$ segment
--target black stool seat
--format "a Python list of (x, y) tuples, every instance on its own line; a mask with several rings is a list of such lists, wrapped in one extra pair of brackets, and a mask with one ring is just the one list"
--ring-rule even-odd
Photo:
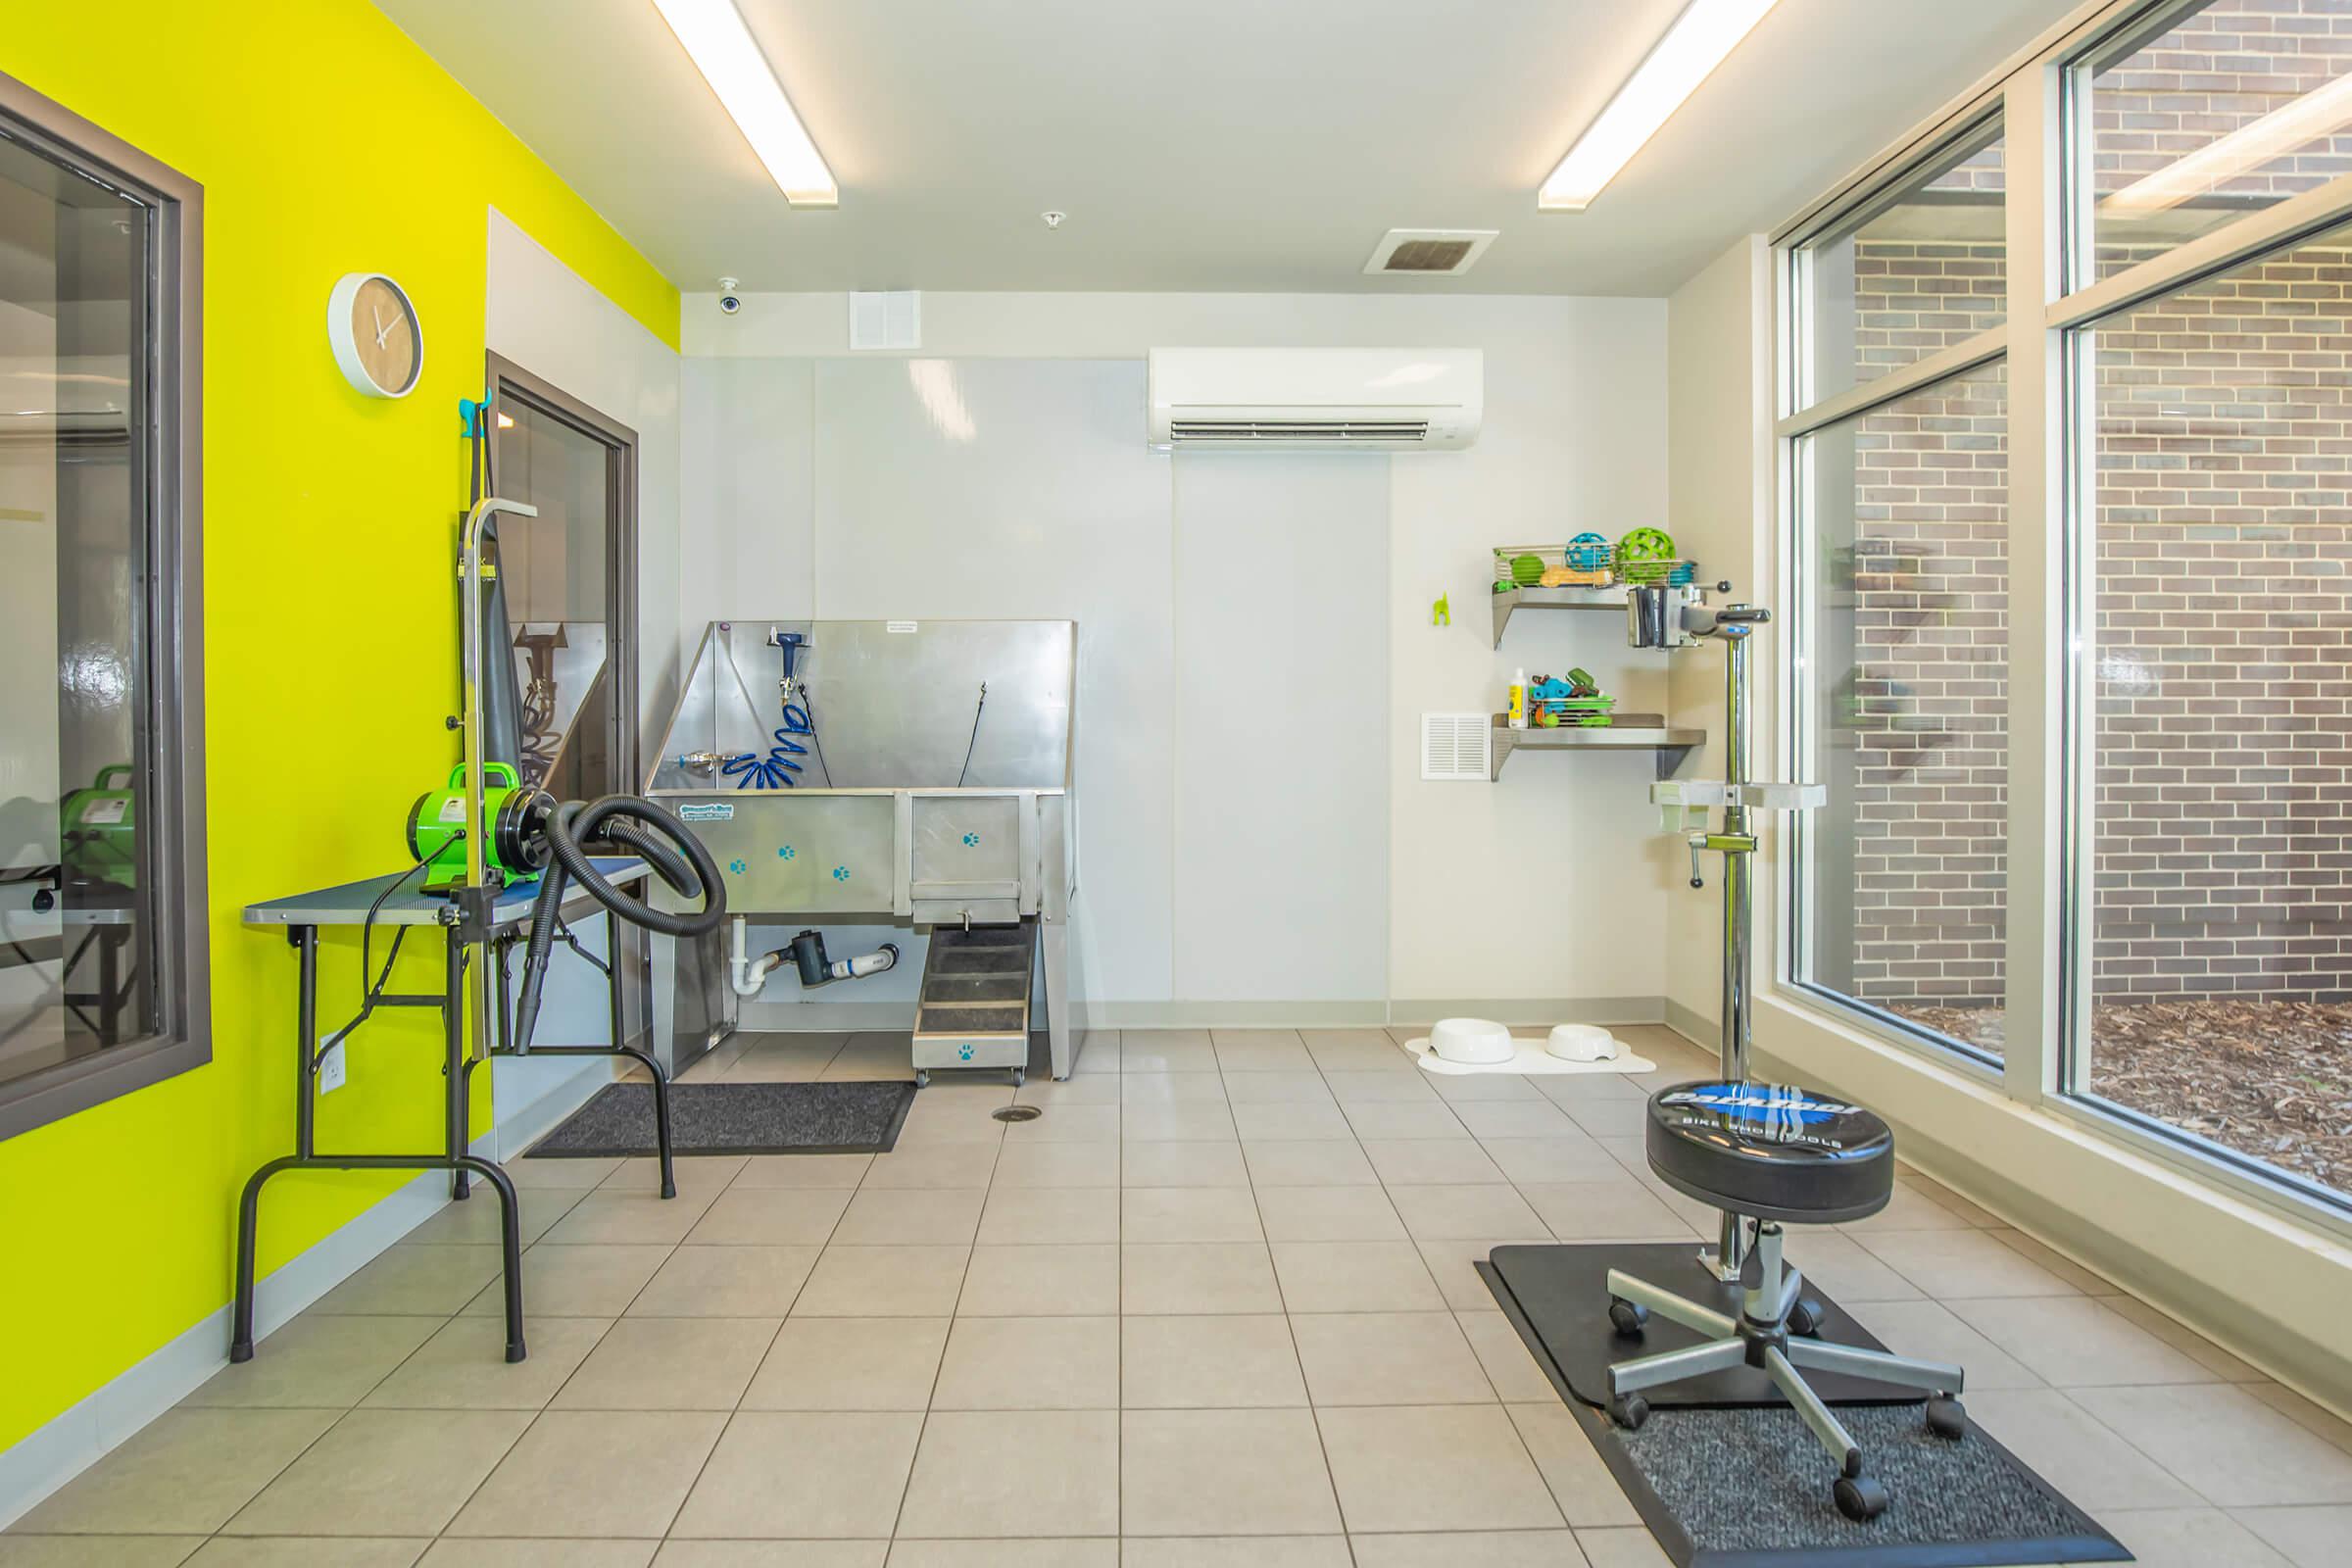
[(1892, 1133), (1881, 1118), (1860, 1106), (1796, 1087), (1701, 1080), (1671, 1086), (1649, 1098), (1645, 1130), (1646, 1155), (1654, 1172), (1677, 1191), (1718, 1208), (1784, 1223), (1832, 1224), (1861, 1219), (1884, 1208), (1890, 1197), (1894, 1169)]

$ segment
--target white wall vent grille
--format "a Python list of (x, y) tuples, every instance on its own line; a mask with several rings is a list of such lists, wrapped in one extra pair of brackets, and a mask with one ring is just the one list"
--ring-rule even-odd
[(920, 347), (920, 300), (919, 291), (894, 291), (850, 293), (850, 347), (855, 351), (893, 350), (912, 350)]
[(1492, 781), (1491, 716), (1485, 712), (1469, 713), (1424, 712), (1421, 716), (1421, 778), (1425, 781)]

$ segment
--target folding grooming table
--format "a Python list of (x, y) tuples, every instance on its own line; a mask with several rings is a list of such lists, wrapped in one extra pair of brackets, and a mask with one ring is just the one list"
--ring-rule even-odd
[[(470, 946), (487, 941), (498, 956), (498, 1050), (511, 1050), (511, 1004), (507, 991), (507, 955), (514, 943), (528, 937), (539, 882), (515, 883), (473, 905), (480, 914), (470, 916), (459, 900), (403, 887), (413, 873), (396, 873), (255, 904), (244, 910), (246, 924), (283, 926), (299, 960), (294, 1153), (268, 1161), (246, 1183), (240, 1200), (231, 1362), (251, 1360), (259, 1200), (269, 1178), (291, 1169), (403, 1169), (451, 1171), (455, 1199), (468, 1197), (467, 1172), (478, 1174), (495, 1189), (501, 1205), (508, 1362), (520, 1362), (526, 1355), (522, 1324), (519, 1213), (514, 1186), (499, 1163), (469, 1152), (469, 1085), (472, 1069), (493, 1051), (487, 1028), (477, 1031), (478, 1050), (467, 1051), (464, 1021), (466, 968)], [(438, 993), (368, 992), (353, 1033), (378, 1006), (438, 1007), (444, 1026), (445, 1150), (436, 1153), (361, 1154), (320, 1152), (315, 1147), (316, 1083), (320, 1054), (318, 1048), (318, 937), (321, 926), (363, 927), (380, 897), (371, 923), (398, 938), (405, 928), (435, 927), (445, 936), (444, 986)], [(662, 1196), (673, 1195), (665, 1077), (646, 1054), (625, 1043), (619, 921), (607, 910), (607, 976), (612, 1040), (609, 1046), (532, 1046), (533, 1054), (622, 1054), (646, 1064), (656, 1087)], [(607, 881), (618, 885), (643, 882), (649, 869), (634, 858), (599, 858), (593, 862)], [(562, 919), (602, 907), (575, 882), (558, 914)]]

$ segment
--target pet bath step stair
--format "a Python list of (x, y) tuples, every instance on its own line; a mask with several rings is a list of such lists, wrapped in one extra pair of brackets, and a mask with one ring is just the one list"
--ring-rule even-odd
[(1009, 925), (935, 928), (931, 936), (912, 1041), (912, 1060), (918, 1084), (926, 1084), (932, 1069), (1008, 1069), (1016, 1085), (1022, 1080), (1029, 1056), (1031, 987), (1037, 937), (1035, 921)]

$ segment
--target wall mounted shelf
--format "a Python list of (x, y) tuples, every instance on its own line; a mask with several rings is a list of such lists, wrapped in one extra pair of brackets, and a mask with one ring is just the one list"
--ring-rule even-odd
[(1653, 751), (1657, 779), (1672, 778), (1691, 750), (1705, 743), (1706, 731), (1694, 728), (1615, 726), (1511, 729), (1504, 715), (1493, 715), (1492, 773), (1497, 780), (1505, 760), (1516, 751)]
[(1605, 588), (1588, 587), (1520, 588), (1491, 594), (1494, 643), (1498, 648), (1513, 612), (1520, 608), (1612, 612), (1624, 615), (1629, 585), (1617, 584)]

